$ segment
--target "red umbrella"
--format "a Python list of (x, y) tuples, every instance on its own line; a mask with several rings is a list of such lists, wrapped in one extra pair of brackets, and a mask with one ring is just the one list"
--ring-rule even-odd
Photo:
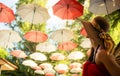
[(60, 1), (56, 3), (53, 7), (53, 11), (54, 15), (55, 15), (63, 19), (75, 19), (83, 14), (83, 10), (84, 8), (80, 3), (75, 0), (60, 0)]
[(48, 38), (47, 34), (44, 33), (40, 31), (31, 31), (27, 32), (24, 36), (25, 39), (32, 42), (45, 42)]
[(77, 44), (72, 42), (73, 41), (67, 41), (69, 42), (64, 42), (59, 44), (58, 47), (60, 50), (71, 50), (77, 47)]
[(13, 10), (5, 5), (1, 3), (0, 4), (0, 22), (12, 23), (10, 22), (13, 21), (15, 18)]
[(85, 29), (86, 28), (82, 28), (80, 31), (80, 34), (86, 37), (87, 37), (87, 33)]

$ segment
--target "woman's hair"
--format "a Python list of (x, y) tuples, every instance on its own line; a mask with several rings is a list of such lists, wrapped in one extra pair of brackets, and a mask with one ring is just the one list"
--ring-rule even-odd
[(94, 20), (97, 21), (95, 22), (99, 24), (100, 28), (104, 30), (106, 33), (108, 31), (110, 26), (109, 25), (108, 21), (104, 18), (100, 16), (95, 17)]

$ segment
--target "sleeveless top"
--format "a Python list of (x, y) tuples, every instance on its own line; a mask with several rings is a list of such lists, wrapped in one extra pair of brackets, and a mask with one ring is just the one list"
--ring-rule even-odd
[[(93, 61), (91, 61), (89, 60), (84, 63), (83, 67), (83, 71), (82, 76), (111, 76), (107, 70), (104, 65), (97, 65), (95, 62), (95, 57), (93, 55)], [(97, 52), (97, 51), (96, 49), (95, 53), (96, 51), (95, 56)], [(98, 49), (98, 48), (97, 47), (97, 49)]]

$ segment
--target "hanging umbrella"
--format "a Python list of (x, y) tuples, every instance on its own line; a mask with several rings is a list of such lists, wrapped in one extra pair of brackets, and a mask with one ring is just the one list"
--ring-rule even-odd
[(18, 58), (26, 58), (28, 56), (23, 52), (25, 51), (19, 50), (14, 50), (10, 52), (10, 54)]
[(86, 37), (87, 37), (87, 33), (85, 29), (86, 28), (82, 28), (80, 31), (80, 34)]
[(64, 42), (72, 40), (74, 37), (73, 32), (71, 30), (65, 29), (61, 29), (54, 31), (51, 36), (50, 38), (55, 41), (60, 42)]
[(54, 15), (55, 15), (63, 19), (68, 19), (66, 20), (71, 19), (75, 19), (83, 14), (83, 8), (84, 8), (80, 3), (75, 0), (60, 0), (60, 1), (56, 3), (53, 7), (53, 11)]
[(63, 50), (67, 50), (65, 51), (69, 50), (72, 50), (77, 47), (77, 44), (72, 42), (73, 41), (67, 41), (69, 42), (65, 42), (58, 44), (58, 49)]
[(101, 14), (105, 14), (106, 15), (111, 13), (119, 9), (120, 9), (120, 0), (91, 0), (90, 2), (89, 11), (90, 11), (97, 15), (98, 13), (98, 15)]
[(90, 39), (86, 38), (87, 39), (84, 39), (80, 45), (81, 47), (86, 48), (91, 48), (91, 43)]
[(40, 43), (36, 46), (36, 50), (39, 50), (41, 52), (45, 52), (49, 53), (55, 51), (56, 51), (56, 47), (54, 45), (47, 42), (43, 42), (45, 43)]
[(0, 67), (1, 65), (0, 70), (16, 70), (18, 67), (6, 60), (7, 59), (0, 58)]
[(25, 32), (24, 38), (29, 41), (34, 42), (45, 42), (48, 38), (47, 34), (44, 33), (40, 31), (30, 31), (26, 33)]
[(47, 60), (46, 54), (45, 56), (43, 53), (35, 52), (31, 54), (30, 53), (30, 58), (35, 59), (33, 60), (43, 61)]
[(0, 47), (9, 48), (14, 47), (13, 43), (16, 43), (20, 41), (21, 40), (22, 40), (19, 34), (16, 32), (12, 30), (0, 30)]
[(33, 60), (24, 60), (22, 63), (23, 65), (32, 67), (36, 67), (37, 66), (37, 62), (36, 64)]
[(19, 6), (19, 7), (17, 11), (17, 14), (25, 21), (27, 21), (34, 24), (43, 23), (47, 21), (50, 17), (46, 8), (44, 8), (36, 4), (26, 4)]
[(15, 18), (13, 10), (2, 3), (0, 1), (0, 22), (11, 23), (11, 20), (12, 22)]

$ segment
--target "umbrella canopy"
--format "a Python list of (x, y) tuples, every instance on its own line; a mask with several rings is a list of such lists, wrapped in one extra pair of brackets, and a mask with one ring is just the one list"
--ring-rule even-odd
[(72, 40), (74, 37), (73, 32), (71, 30), (65, 29), (61, 29), (54, 31), (51, 36), (50, 38), (55, 41), (60, 42), (64, 42)]
[(0, 22), (11, 23), (11, 20), (12, 22), (15, 18), (13, 10), (2, 3), (0, 1)]
[(44, 53), (35, 52), (31, 54), (30, 53), (30, 58), (31, 58), (35, 60), (42, 61), (46, 61), (47, 59), (46, 55), (42, 54)]
[(22, 40), (19, 34), (16, 32), (12, 30), (0, 30), (0, 46), (6, 48), (6, 47), (9, 48), (14, 47), (13, 43), (20, 42), (18, 41)]
[(44, 33), (40, 31), (30, 31), (26, 33), (25, 32), (24, 38), (27, 40), (33, 42), (37, 42), (35, 43), (40, 42), (45, 42), (48, 38), (47, 34)]
[(92, 46), (91, 47), (91, 43), (90, 39), (87, 38), (85, 39), (81, 42), (80, 46), (84, 48), (91, 48)]
[(64, 42), (59, 44), (58, 47), (60, 50), (67, 50), (65, 51), (69, 50), (72, 50), (77, 47), (77, 44), (72, 42), (73, 41), (67, 41), (69, 42)]
[(36, 67), (37, 65), (37, 63), (32, 60), (24, 60), (22, 63), (23, 65), (31, 67)]
[(18, 58), (26, 58), (28, 56), (23, 52), (25, 51), (19, 50), (14, 50), (10, 52), (10, 54)]
[(18, 67), (6, 60), (7, 59), (0, 58), (0, 64), (1, 68), (0, 69), (3, 70), (16, 70)]
[(55, 51), (56, 51), (56, 47), (54, 45), (47, 42), (43, 42), (45, 43), (40, 43), (36, 46), (36, 50), (39, 50), (41, 52), (45, 52), (49, 53)]
[(19, 6), (19, 7), (17, 11), (17, 14), (25, 21), (27, 21), (34, 24), (43, 23), (47, 21), (50, 17), (46, 8), (44, 8), (36, 4), (26, 4)]
[(54, 15), (55, 15), (63, 19), (75, 19), (83, 14), (83, 8), (84, 8), (80, 3), (75, 0), (60, 0), (60, 1), (56, 3), (53, 7), (53, 11)]
[(104, 15), (109, 14), (119, 9), (120, 9), (120, 0), (91, 0), (90, 3), (89, 10), (95, 14), (99, 14), (97, 15), (102, 14), (106, 14)]

